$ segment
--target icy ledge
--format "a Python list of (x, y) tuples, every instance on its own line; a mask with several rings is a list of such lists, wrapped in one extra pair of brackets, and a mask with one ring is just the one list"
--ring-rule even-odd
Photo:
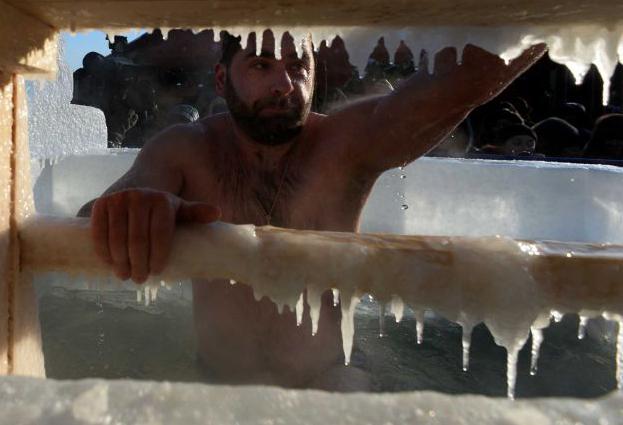
[(620, 423), (623, 394), (616, 392), (597, 400), (559, 399), (550, 398), (512, 401), (471, 395), (454, 396), (431, 392), (416, 392), (385, 394), (340, 394), (307, 390), (288, 390), (271, 387), (251, 386), (221, 386), (194, 384), (96, 380), (58, 381), (19, 377), (2, 377), (0, 381), (0, 425), (29, 424), (97, 425), (126, 424), (184, 424), (289, 424), (355, 424), (359, 425), (396, 423), (461, 425), (465, 424), (505, 424), (510, 425), (589, 424), (612, 425)]
[[(577, 84), (582, 82), (591, 64), (596, 66), (604, 81), (603, 94), (603, 103), (608, 104), (610, 80), (617, 63), (623, 58), (623, 22), (606, 26), (597, 24), (487, 27), (469, 26), (427, 27), (423, 26), (409, 27), (389, 27), (385, 26), (367, 27), (325, 27), (321, 26), (271, 27), (276, 40), (280, 40), (285, 32), (290, 32), (300, 53), (300, 41), (309, 34), (316, 49), (324, 39), (329, 43), (338, 34), (345, 42), (351, 63), (361, 71), (365, 68), (370, 54), (380, 37), (384, 37), (386, 49), (392, 54), (403, 40), (417, 59), (420, 51), (425, 50), (431, 58), (444, 47), (455, 47), (458, 52), (457, 59), (461, 60), (463, 49), (468, 44), (476, 45), (508, 61), (517, 57), (525, 49), (540, 42), (548, 44), (550, 59), (567, 66), (574, 76)], [(266, 28), (262, 26), (255, 27), (237, 27), (213, 28), (218, 42), (220, 30), (226, 30), (232, 34), (240, 37), (245, 47), (250, 33), (261, 35)], [(433, 60), (428, 60), (429, 72), (433, 73)], [(169, 28), (162, 28), (163, 35), (167, 37)], [(108, 30), (111, 37), (120, 31)], [(280, 49), (276, 49), (276, 56), (280, 57)], [(258, 52), (262, 43), (256, 43)], [(192, 31), (199, 32), (203, 28), (196, 28)]]

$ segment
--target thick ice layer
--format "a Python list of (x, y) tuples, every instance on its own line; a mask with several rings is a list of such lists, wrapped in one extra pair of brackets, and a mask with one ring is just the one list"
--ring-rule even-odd
[[(290, 32), (300, 53), (301, 40), (311, 34), (312, 41), (317, 48), (323, 40), (330, 41), (338, 35), (345, 41), (351, 62), (361, 71), (365, 68), (370, 54), (380, 37), (384, 37), (386, 46), (390, 53), (394, 52), (401, 41), (405, 42), (417, 58), (420, 51), (426, 50), (431, 58), (444, 47), (456, 47), (460, 61), (464, 47), (468, 44), (477, 45), (499, 56), (506, 61), (514, 59), (526, 48), (539, 43), (547, 43), (551, 59), (567, 66), (575, 77), (577, 84), (581, 83), (591, 64), (595, 65), (600, 73), (604, 82), (603, 93), (603, 103), (608, 104), (610, 78), (613, 74), (617, 62), (623, 58), (623, 24), (609, 26), (585, 24), (581, 25), (553, 26), (453, 27), (298, 27), (290, 28), (272, 27), (278, 47), (284, 31)], [(240, 35), (245, 47), (250, 33), (262, 34), (266, 27), (237, 27), (223, 28), (235, 35)], [(429, 73), (433, 72), (434, 60), (429, 60)], [(280, 56), (280, 49), (276, 48), (276, 57)], [(217, 36), (222, 28), (215, 28)], [(256, 49), (262, 45), (258, 41)]]
[[(488, 236), (498, 234), (520, 239), (541, 239), (586, 242), (623, 243), (623, 171), (620, 167), (578, 164), (542, 163), (531, 161), (494, 161), (433, 158), (422, 158), (401, 170), (389, 170), (378, 180), (364, 209), (361, 230), (365, 232), (374, 232), (431, 235)], [(64, 158), (56, 164), (45, 163), (43, 168), (36, 161), (32, 165), (35, 203), (38, 213), (73, 216), (83, 204), (98, 196), (130, 167), (136, 155), (136, 149)], [(409, 209), (400, 209), (403, 202), (396, 192), (404, 193)]]
[(107, 145), (107, 133), (104, 114), (96, 108), (71, 104), (73, 89), (73, 80), (72, 75), (64, 59), (62, 44), (59, 50), (59, 70), (56, 81), (34, 81), (28, 83), (27, 88), (29, 114), (28, 119), (31, 158), (42, 160), (53, 160), (75, 154), (90, 152), (97, 149), (104, 149)]
[(537, 399), (510, 401), (473, 395), (455, 396), (429, 392), (417, 392), (386, 394), (341, 394), (304, 390), (287, 390), (271, 387), (157, 383), (153, 382), (88, 380), (80, 381), (59, 381), (12, 377), (2, 377), (0, 381), (0, 425), (47, 423), (61, 423), (65, 425), (100, 424), (165, 424), (176, 425), (213, 424), (256, 424), (321, 425), (332, 424), (357, 425), (397, 423), (461, 425), (476, 424), (483, 425), (506, 424), (510, 425), (593, 424), (613, 425), (620, 423), (623, 394), (615, 393), (601, 399), (580, 402), (576, 399)]

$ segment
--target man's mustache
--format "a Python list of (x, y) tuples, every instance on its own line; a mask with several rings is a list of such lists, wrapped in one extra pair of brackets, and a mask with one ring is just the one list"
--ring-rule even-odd
[(257, 101), (254, 106), (255, 111), (258, 112), (266, 108), (286, 109), (291, 110), (298, 111), (301, 106), (299, 102), (292, 98), (288, 97), (282, 97), (280, 98), (271, 98), (261, 99)]

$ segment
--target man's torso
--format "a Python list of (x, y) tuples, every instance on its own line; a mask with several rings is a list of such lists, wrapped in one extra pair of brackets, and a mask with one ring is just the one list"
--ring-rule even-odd
[[(349, 161), (341, 156), (338, 140), (329, 140), (319, 131), (322, 116), (312, 116), (311, 125), (273, 170), (263, 170), (250, 164), (235, 148), (229, 132), (225, 114), (205, 120), (202, 124), (203, 140), (195, 143), (183, 162), (183, 183), (180, 197), (190, 201), (200, 201), (218, 206), (222, 212), (221, 220), (237, 224), (271, 225), (289, 228), (353, 232), (357, 230), (361, 210), (375, 181), (373, 176), (363, 177), (349, 166)], [(223, 281), (195, 282), (193, 290), (195, 319), (199, 353), (203, 361), (216, 377), (244, 381), (272, 382), (285, 385), (301, 386), (342, 360), (339, 324), (340, 308), (333, 306), (330, 294), (324, 295), (318, 334), (313, 337), (307, 309), (302, 327), (297, 327), (294, 313), (286, 310), (279, 316), (275, 305), (265, 298), (256, 303), (250, 287)]]

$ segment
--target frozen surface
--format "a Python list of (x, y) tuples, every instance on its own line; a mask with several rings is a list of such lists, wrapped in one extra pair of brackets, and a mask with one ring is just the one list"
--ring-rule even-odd
[[(460, 26), (444, 27), (318, 27), (272, 27), (278, 41), (285, 31), (289, 31), (297, 42), (297, 48), (300, 41), (309, 34), (315, 46), (319, 46), (322, 40), (330, 41), (338, 34), (345, 42), (351, 62), (361, 70), (365, 68), (372, 49), (380, 37), (384, 37), (389, 53), (393, 53), (401, 41), (405, 42), (417, 58), (422, 50), (428, 52), (430, 58), (445, 47), (455, 47), (458, 53), (457, 57), (460, 62), (464, 47), (468, 44), (477, 45), (499, 56), (506, 61), (516, 58), (524, 49), (539, 43), (547, 43), (551, 59), (567, 66), (574, 76), (578, 85), (582, 82), (591, 64), (595, 65), (600, 73), (604, 82), (603, 93), (603, 104), (608, 102), (610, 78), (613, 74), (616, 64), (623, 56), (623, 24), (609, 26), (585, 24), (583, 25), (549, 26), (528, 26), (464, 27)], [(244, 44), (251, 32), (261, 34), (265, 27), (229, 27), (224, 29), (241, 36)], [(430, 74), (434, 71), (432, 59), (428, 63)], [(215, 34), (219, 34), (220, 28), (215, 28)], [(277, 50), (276, 57), (281, 53)]]
[(56, 81), (31, 81), (27, 83), (27, 89), (29, 116), (29, 139), (31, 158), (42, 160), (52, 160), (70, 155), (89, 152), (95, 149), (104, 149), (107, 145), (107, 134), (104, 113), (96, 108), (70, 104), (73, 91), (73, 78), (67, 64), (63, 59), (63, 49), (61, 44), (59, 51), (59, 70)]
[(52, 425), (105, 424), (220, 424), (322, 424), (382, 424), (405, 423), (458, 425), (478, 423), (482, 425), (493, 424), (516, 425), (587, 424), (612, 425), (619, 424), (623, 413), (623, 394), (615, 393), (601, 399), (586, 401), (574, 399), (538, 399), (513, 402), (479, 396), (452, 396), (429, 392), (389, 394), (354, 394), (344, 395), (315, 391), (285, 390), (275, 388), (250, 386), (240, 387), (103, 380), (67, 381), (41, 380), (26, 378), (6, 377), (0, 379), (0, 424), (48, 424)]
[[(524, 239), (544, 239), (565, 241), (623, 243), (623, 170), (610, 166), (533, 162), (421, 158), (402, 170), (390, 170), (379, 179), (365, 208), (361, 229), (365, 232), (380, 232), (429, 235), (484, 236), (498, 235)], [(63, 158), (57, 163), (32, 163), (35, 203), (38, 212), (59, 215), (74, 215), (83, 204), (98, 196), (130, 167), (136, 155), (136, 150), (129, 150)]]
[(623, 207), (623, 169), (609, 166), (537, 162), (446, 159), (438, 158), (421, 158), (403, 170), (393, 170), (386, 173), (377, 182), (373, 194), (365, 207), (362, 231), (397, 232), (407, 234), (473, 236), (499, 235), (522, 239), (542, 239), (565, 241), (623, 243), (623, 224), (621, 214)]

